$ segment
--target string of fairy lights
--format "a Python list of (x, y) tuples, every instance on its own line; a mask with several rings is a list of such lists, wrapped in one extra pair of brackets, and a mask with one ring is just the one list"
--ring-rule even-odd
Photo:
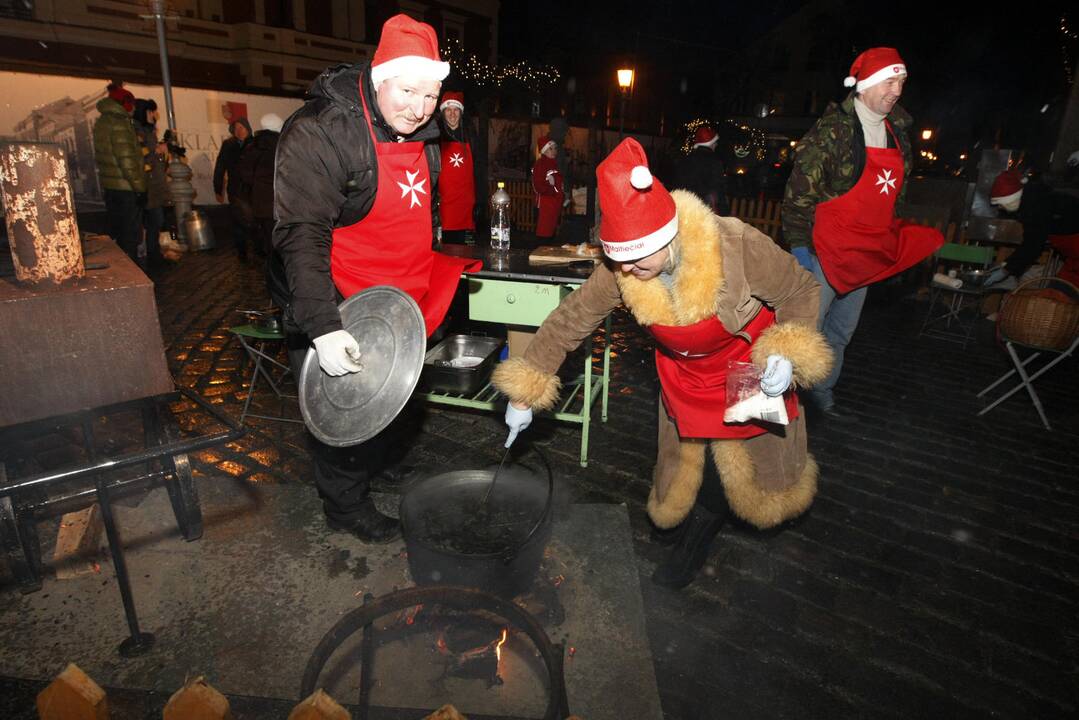
[(473, 54), (466, 51), (457, 39), (448, 39), (441, 50), (444, 57), (461, 77), (477, 86), (500, 88), (507, 82), (512, 81), (519, 82), (532, 91), (537, 91), (558, 81), (560, 74), (556, 67), (547, 65), (535, 66), (524, 61), (502, 66), (485, 63)]
[[(765, 160), (766, 152), (765, 133), (761, 130), (730, 119), (726, 119), (726, 123), (745, 134), (747, 138), (747, 142), (733, 145), (732, 149), (736, 157), (740, 159), (748, 157), (752, 154), (757, 161)], [(694, 118), (683, 125), (683, 130), (685, 137), (681, 147), (683, 154), (687, 154), (693, 149), (693, 136), (697, 129), (703, 126), (712, 126), (714, 122), (706, 118)]]
[(1068, 84), (1071, 84), (1073, 80), (1072, 73), (1073, 72), (1071, 59), (1069, 51), (1069, 44), (1075, 43), (1079, 36), (1079, 32), (1070, 28), (1068, 21), (1067, 16), (1062, 14), (1060, 18), (1061, 51), (1065, 75)]

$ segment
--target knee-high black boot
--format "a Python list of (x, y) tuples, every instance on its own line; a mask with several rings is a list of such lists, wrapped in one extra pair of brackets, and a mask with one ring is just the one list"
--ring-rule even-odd
[(652, 576), (653, 582), (660, 586), (678, 589), (685, 587), (693, 581), (707, 560), (711, 543), (723, 525), (724, 516), (709, 510), (699, 503), (694, 505), (688, 517), (684, 522), (685, 526), (677, 543), (666, 560), (656, 568)]

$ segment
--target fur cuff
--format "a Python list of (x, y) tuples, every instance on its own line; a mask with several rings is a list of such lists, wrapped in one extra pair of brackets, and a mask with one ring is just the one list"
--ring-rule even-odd
[(673, 528), (685, 519), (694, 505), (703, 480), (706, 442), (693, 440), (682, 440), (679, 444), (679, 457), (677, 470), (661, 499), (657, 490), (658, 483), (654, 477), (647, 503), (647, 511), (654, 524), (661, 529)]
[(794, 373), (793, 380), (796, 387), (809, 387), (824, 379), (831, 370), (833, 363), (833, 354), (823, 334), (801, 323), (785, 322), (773, 325), (765, 329), (752, 347), (752, 361), (760, 367), (765, 367), (768, 356), (774, 354), (782, 355), (791, 361)]
[(803, 513), (815, 498), (819, 469), (811, 454), (807, 454), (806, 463), (800, 478), (791, 486), (780, 491), (768, 491), (759, 487), (754, 480), (756, 472), (751, 455), (741, 441), (718, 441), (712, 445), (713, 455), (722, 480), (726, 497), (732, 511), (742, 519), (760, 529), (772, 528)]
[(549, 410), (554, 406), (558, 398), (561, 382), (557, 375), (545, 373), (526, 362), (522, 357), (508, 359), (496, 368), (492, 377), (492, 382), (497, 389), (506, 395), (511, 401), (521, 404), (526, 404), (536, 410)]

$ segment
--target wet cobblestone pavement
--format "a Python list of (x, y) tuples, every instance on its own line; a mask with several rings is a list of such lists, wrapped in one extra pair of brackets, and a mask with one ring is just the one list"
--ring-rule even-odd
[[(688, 720), (727, 717), (1075, 717), (1079, 712), (1079, 389), (1073, 357), (1035, 383), (1055, 430), (1046, 433), (1024, 392), (980, 419), (977, 392), (1009, 367), (987, 321), (966, 351), (954, 344), (916, 337), (925, 305), (875, 287), (846, 361), (838, 399), (858, 420), (840, 427), (810, 423), (810, 445), (822, 468), (819, 495), (806, 517), (766, 535), (732, 523), (719, 534), (703, 576), (681, 593), (658, 589), (648, 578), (665, 549), (651, 543), (644, 508), (655, 445), (654, 418), (657, 389), (650, 344), (623, 311), (614, 318), (610, 422), (593, 424), (589, 467), (578, 466), (579, 434), (576, 428), (539, 419), (528, 431), (529, 440), (545, 447), (559, 477), (562, 501), (626, 503), (629, 511), (652, 652), (665, 716)], [(268, 305), (260, 268), (221, 249), (187, 258), (157, 277), (156, 294), (169, 365), (178, 383), (194, 389), (235, 418), (240, 415), (250, 369), (228, 328), (245, 321), (235, 310)], [(311, 483), (311, 469), (301, 425), (252, 419), (247, 434), (233, 443), (192, 454), (196, 478), (230, 476), (249, 483)], [(493, 415), (414, 405), (404, 415), (413, 440), (400, 448), (404, 463), (432, 469), (497, 460), (504, 425)], [(4, 449), (16, 476), (70, 463), (72, 434), (60, 431)], [(10, 677), (0, 682), (0, 717), (24, 717), (40, 684)], [(114, 718), (149, 717), (166, 699), (155, 693), (120, 692)], [(279, 702), (237, 697), (233, 707), (236, 718), (284, 718), (288, 709)], [(195, 430), (204, 422), (188, 403), (174, 406), (181, 428)], [(277, 410), (265, 386), (256, 398), (264, 409)], [(123, 444), (124, 420), (114, 421), (112, 442)], [(9, 578), (0, 572), (0, 599), (13, 591)], [(374, 489), (392, 494), (396, 487), (384, 479)]]

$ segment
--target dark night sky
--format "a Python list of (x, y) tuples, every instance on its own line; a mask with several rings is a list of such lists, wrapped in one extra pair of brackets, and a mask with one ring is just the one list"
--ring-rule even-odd
[[(951, 135), (958, 142), (965, 132), (972, 140), (992, 141), (999, 133), (1004, 144), (1035, 143), (1058, 118), (1067, 94), (1059, 17), (1070, 9), (1070, 25), (1079, 28), (1079, 3), (1056, 0), (998, 4), (986, 2), (946, 2), (869, 3), (857, 0), (841, 0), (823, 4), (860, 17), (858, 36), (842, 38), (851, 49), (840, 53), (849, 65), (855, 50), (882, 44), (899, 48), (911, 74), (902, 104), (922, 123), (964, 130)], [(554, 63), (566, 77), (607, 71), (625, 58), (644, 58), (674, 73), (680, 72), (715, 88), (712, 72), (718, 66), (807, 3), (785, 0), (777, 2), (723, 2), (654, 0), (646, 4), (608, 0), (535, 3), (520, 0), (502, 2), (500, 48), (503, 59)], [(836, 78), (836, 97), (843, 97), (844, 64)], [(1069, 49), (1074, 63), (1078, 44), (1073, 40)], [(1038, 112), (1045, 103), (1051, 106), (1044, 115)]]

